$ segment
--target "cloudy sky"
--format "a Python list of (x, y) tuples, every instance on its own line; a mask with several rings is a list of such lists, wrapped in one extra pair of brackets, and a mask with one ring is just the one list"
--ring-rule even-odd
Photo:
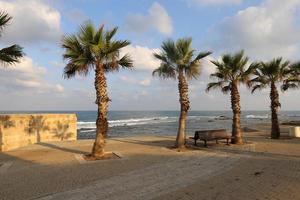
[[(230, 110), (229, 97), (218, 91), (208, 93), (204, 91), (209, 78), (209, 74), (214, 71), (214, 67), (210, 64), (209, 59), (218, 59), (224, 52), (234, 52), (243, 48), (252, 60), (266, 60), (279, 56), (292, 60), (300, 59), (299, 49), (300, 35), (300, 18), (299, 14), (300, 0), (156, 0), (63, 0), (0, 0), (0, 8), (6, 11), (13, 16), (13, 20), (0, 39), (0, 48), (17, 42), (24, 47), (26, 56), (20, 63), (8, 68), (0, 68), (0, 110), (94, 110), (96, 107), (94, 103), (95, 95), (93, 84), (94, 73), (86, 77), (77, 77), (72, 80), (63, 80), (62, 75), (64, 64), (60, 42), (63, 35), (76, 32), (80, 24), (90, 18), (98, 27), (103, 24), (108, 28), (119, 26), (117, 38), (130, 40), (132, 44), (123, 51), (129, 52), (134, 60), (135, 69), (130, 71), (108, 74), (109, 93), (112, 100), (110, 110), (175, 110), (179, 109), (177, 83), (172, 80), (160, 80), (151, 76), (151, 71), (160, 65), (153, 57), (152, 53), (159, 50), (162, 41), (169, 38), (193, 37), (193, 47), (199, 51), (209, 50), (214, 52), (211, 57), (202, 62), (202, 74), (199, 80), (190, 81), (191, 110)], [(241, 91), (242, 110), (267, 110), (269, 106), (268, 90), (252, 94), (242, 86)], [(281, 95), (282, 110), (300, 110), (300, 91), (291, 91)]]

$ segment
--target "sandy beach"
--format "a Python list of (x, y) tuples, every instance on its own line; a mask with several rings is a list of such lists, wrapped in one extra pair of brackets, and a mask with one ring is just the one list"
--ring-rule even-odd
[(294, 199), (300, 199), (300, 139), (290, 139), (270, 140), (265, 132), (244, 133), (249, 144), (244, 146), (227, 146), (222, 143), (217, 145), (212, 142), (207, 149), (199, 142), (199, 147), (182, 152), (177, 152), (169, 148), (174, 143), (174, 137), (154, 136), (147, 135), (122, 138), (112, 138), (107, 140), (107, 151), (112, 151), (123, 158), (120, 159), (90, 162), (86, 162), (81, 159), (81, 155), (89, 152), (93, 141), (85, 140), (62, 142), (53, 142), (36, 144), (0, 154), (0, 199), (6, 200), (29, 199), (41, 199), (45, 200), (56, 199), (184, 199)]

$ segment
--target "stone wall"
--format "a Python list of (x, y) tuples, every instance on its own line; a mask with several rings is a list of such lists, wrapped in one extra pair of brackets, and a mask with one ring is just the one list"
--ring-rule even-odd
[(0, 151), (6, 151), (39, 142), (55, 141), (72, 140), (77, 140), (77, 118), (75, 114), (10, 114), (8, 115), (0, 115)]

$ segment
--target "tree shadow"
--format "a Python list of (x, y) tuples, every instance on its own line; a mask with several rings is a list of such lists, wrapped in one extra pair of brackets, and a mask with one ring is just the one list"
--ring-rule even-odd
[(87, 154), (90, 152), (87, 152), (79, 150), (67, 148), (55, 145), (55, 144), (48, 143), (42, 142), (36, 144), (39, 145), (50, 148), (66, 152), (77, 154)]
[(3, 137), (2, 126), (5, 129), (12, 127), (15, 127), (15, 121), (14, 121), (10, 119), (11, 117), (7, 115), (0, 115), (0, 153), (2, 150), (3, 141)]
[(300, 159), (300, 156), (296, 155), (289, 155), (285, 153), (279, 153), (263, 151), (251, 150), (235, 148), (230, 148), (230, 146), (227, 148), (214, 148), (212, 145), (211, 148), (204, 148), (199, 147), (196, 149), (207, 151), (214, 151), (219, 152), (230, 153), (240, 155), (248, 155), (256, 157), (269, 158), (288, 159)]
[(61, 141), (69, 139), (73, 134), (72, 132), (68, 132), (69, 130), (69, 124), (67, 123), (63, 123), (59, 121), (56, 122), (56, 127), (52, 129), (52, 131), (58, 139), (59, 137)]
[(143, 145), (159, 147), (169, 147), (174, 145), (174, 141), (172, 140), (165, 140), (167, 139), (159, 140), (147, 140), (149, 141), (135, 139), (127, 138), (122, 139), (110, 138), (109, 140), (121, 142), (133, 144)]
[(50, 130), (49, 126), (46, 125), (45, 122), (46, 121), (43, 116), (40, 115), (36, 116), (31, 115), (30, 118), (28, 125), (28, 127), (25, 127), (25, 130), (29, 135), (36, 134), (37, 138), (37, 142), (41, 142), (41, 137), (40, 133), (41, 131), (45, 131)]

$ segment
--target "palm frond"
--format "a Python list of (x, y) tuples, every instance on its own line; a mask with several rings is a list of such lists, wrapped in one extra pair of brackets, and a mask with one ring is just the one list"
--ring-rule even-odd
[(257, 84), (253, 86), (252, 87), (251, 93), (253, 93), (257, 90), (261, 90), (265, 88), (267, 86), (263, 84)]
[(1, 33), (6, 26), (8, 25), (9, 21), (11, 21), (12, 17), (7, 13), (3, 11), (1, 11), (0, 14), (0, 35), (1, 37)]
[(106, 42), (112, 41), (111, 40), (116, 33), (117, 33), (118, 29), (118, 27), (115, 27), (111, 30), (106, 32), (105, 35)]
[(79, 41), (84, 44), (86, 45), (95, 44), (96, 44), (96, 40), (95, 42), (94, 37), (96, 32), (94, 26), (91, 21), (88, 21), (86, 22), (80, 26), (80, 30), (78, 34)]
[(222, 88), (224, 86), (224, 82), (222, 81), (218, 81), (220, 82), (212, 82), (207, 84), (206, 92), (208, 92), (212, 89)]
[(75, 77), (77, 75), (84, 76), (88, 75), (89, 71), (89, 70), (88, 66), (82, 65), (76, 65), (72, 63), (68, 63), (65, 67), (64, 69), (63, 76), (65, 79), (69, 79)]
[(185, 73), (187, 77), (189, 80), (194, 79), (198, 79), (201, 73), (201, 68), (200, 63), (194, 62), (192, 63), (187, 67), (184, 68)]
[(168, 60), (168, 59), (165, 54), (161, 53), (153, 53), (153, 56), (163, 62), (166, 62), (167, 64)]
[(193, 62), (200, 60), (212, 54), (212, 52), (210, 51), (206, 51), (204, 52), (200, 52), (196, 57)]
[(98, 50), (99, 49), (105, 48), (105, 46), (107, 42), (104, 37), (104, 25), (101, 25), (98, 29), (94, 36), (94, 41), (97, 46)]
[(300, 87), (298, 82), (298, 84), (296, 83), (285, 83), (281, 86), (281, 90), (283, 91), (287, 91), (289, 89), (298, 89)]
[(126, 40), (116, 40), (118, 41), (114, 41), (110, 42), (110, 44), (111, 45), (107, 46), (107, 48), (105, 52), (105, 54), (108, 54), (118, 51), (123, 48), (129, 45), (130, 45), (130, 41)]
[(112, 61), (107, 63), (105, 63), (104, 68), (106, 72), (118, 71), (120, 67), (124, 68), (125, 69), (132, 69), (133, 67), (133, 61), (130, 56), (129, 54), (125, 54), (123, 57), (116, 61)]
[(164, 41), (161, 47), (163, 51), (171, 62), (176, 63), (178, 59), (179, 55), (179, 54), (176, 47), (175, 42), (172, 40), (168, 40)]
[(231, 89), (231, 84), (229, 84), (227, 85), (222, 87), (221, 89), (222, 93), (227, 94), (228, 94)]
[(4, 65), (9, 64), (11, 64), (19, 62), (20, 58), (24, 57), (23, 48), (18, 45), (13, 45), (8, 47), (7, 47), (0, 50), (0, 63), (1, 61)]
[(161, 63), (161, 66), (154, 70), (152, 73), (153, 76), (157, 76), (163, 79), (170, 79), (168, 78), (176, 79), (176, 73), (174, 68), (173, 68), (169, 65), (165, 63)]

